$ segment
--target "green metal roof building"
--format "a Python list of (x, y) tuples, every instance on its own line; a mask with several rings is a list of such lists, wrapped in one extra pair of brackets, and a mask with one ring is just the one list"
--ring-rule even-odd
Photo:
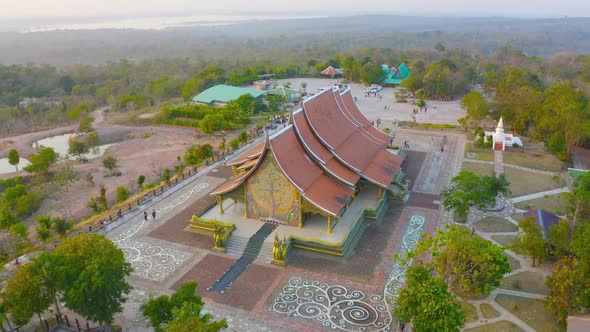
[(253, 88), (248, 88), (231, 86), (227, 85), (216, 85), (202, 92), (196, 96), (192, 99), (194, 103), (213, 104), (222, 105), (226, 104), (231, 101), (238, 99), (241, 95), (249, 94), (255, 98), (258, 98), (263, 95), (267, 93), (267, 91), (258, 90)]
[(385, 64), (382, 65), (382, 70), (385, 74), (385, 78), (382, 83), (384, 85), (399, 85), (404, 80), (408, 78), (410, 74), (410, 70), (404, 62), (398, 68), (392, 67), (391, 68)]

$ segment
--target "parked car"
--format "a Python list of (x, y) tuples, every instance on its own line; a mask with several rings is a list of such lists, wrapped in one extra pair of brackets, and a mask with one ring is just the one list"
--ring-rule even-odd
[(378, 92), (382, 90), (383, 87), (381, 85), (377, 84), (373, 84), (369, 87), (373, 89), (374, 89)]

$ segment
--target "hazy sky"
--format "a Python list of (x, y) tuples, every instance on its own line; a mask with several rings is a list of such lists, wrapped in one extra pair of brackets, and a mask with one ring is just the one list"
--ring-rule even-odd
[(393, 0), (242, 0), (91, 0), (0, 0), (0, 17), (9, 18), (58, 17), (117, 15), (126, 16), (164, 14), (176, 14), (197, 15), (208, 12), (234, 14), (242, 12), (278, 12), (287, 14), (300, 13), (323, 15), (329, 15), (333, 9), (335, 14), (376, 13), (380, 12), (403, 15), (450, 15), (457, 16), (474, 15), (481, 16), (494, 15), (526, 17), (551, 17), (568, 16), (573, 17), (590, 16), (590, 0), (584, 0), (425, 0), (419, 1)]

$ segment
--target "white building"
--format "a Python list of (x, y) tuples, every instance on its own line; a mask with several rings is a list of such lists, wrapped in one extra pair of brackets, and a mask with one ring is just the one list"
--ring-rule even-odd
[(520, 138), (515, 136), (512, 134), (508, 134), (504, 133), (503, 122), (502, 116), (501, 117), (495, 130), (495, 132), (485, 132), (485, 141), (488, 142), (489, 137), (492, 137), (493, 144), (492, 147), (493, 150), (504, 151), (507, 146), (511, 147), (515, 144), (522, 148), (523, 144)]

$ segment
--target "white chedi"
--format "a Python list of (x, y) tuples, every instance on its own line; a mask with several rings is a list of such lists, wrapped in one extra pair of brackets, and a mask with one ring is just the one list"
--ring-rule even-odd
[(506, 134), (504, 131), (503, 122), (503, 118), (501, 117), (494, 132), (485, 132), (485, 137), (486, 143), (491, 136), (493, 142), (492, 149), (504, 151), (507, 146), (511, 147), (516, 145), (522, 148), (523, 144), (520, 138), (511, 134)]

